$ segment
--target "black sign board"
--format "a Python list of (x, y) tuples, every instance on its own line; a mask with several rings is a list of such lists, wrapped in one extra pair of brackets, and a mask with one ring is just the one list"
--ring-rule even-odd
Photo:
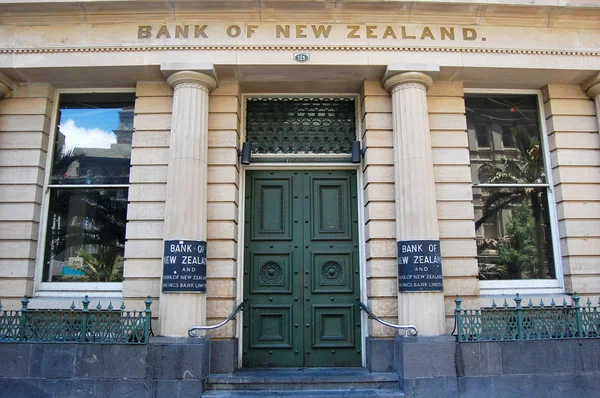
[(440, 240), (407, 240), (397, 242), (398, 250), (398, 274), (399, 292), (443, 291), (443, 281), (441, 263)]
[(164, 245), (163, 268), (162, 292), (206, 292), (206, 241), (184, 240), (165, 240)]

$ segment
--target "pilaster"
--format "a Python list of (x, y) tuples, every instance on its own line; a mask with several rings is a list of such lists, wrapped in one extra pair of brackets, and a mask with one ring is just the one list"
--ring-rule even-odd
[[(207, 241), (207, 172), (209, 92), (216, 87), (216, 80), (206, 74), (194, 71), (178, 71), (169, 76), (167, 80), (174, 92), (169, 154), (167, 191), (165, 207), (165, 217), (164, 238), (168, 240), (173, 239)], [(187, 336), (188, 326), (206, 324), (206, 298), (204, 293), (161, 293), (160, 300), (159, 316), (161, 327), (161, 334), (165, 336)]]
[[(414, 71), (406, 71), (385, 79), (384, 86), (392, 95), (395, 183), (396, 241), (417, 240), (439, 240), (435, 187), (426, 92), (433, 83), (431, 76), (425, 73)], [(399, 324), (416, 324), (421, 335), (440, 335), (444, 333), (444, 308), (442, 292), (399, 292), (398, 300)]]

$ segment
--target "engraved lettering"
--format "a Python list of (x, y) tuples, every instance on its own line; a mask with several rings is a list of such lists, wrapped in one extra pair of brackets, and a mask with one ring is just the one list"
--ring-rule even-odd
[(143, 25), (145, 26), (139, 26), (138, 29), (138, 39), (144, 39), (151, 38), (151, 33), (152, 27), (147, 25)]
[(238, 38), (241, 33), (241, 28), (237, 25), (231, 25), (227, 27), (226, 32), (227, 35), (232, 38)]
[(252, 35), (258, 27), (257, 25), (247, 25), (246, 30), (246, 37), (251, 39)]
[(463, 39), (466, 41), (473, 41), (477, 39), (477, 33), (475, 29), (469, 28), (463, 28), (462, 31), (463, 35)]
[(171, 36), (166, 25), (162, 25), (156, 37), (158, 39), (162, 37), (160, 36), (165, 36), (165, 38), (171, 38)]
[(443, 39), (444, 41), (447, 36), (450, 40), (455, 40), (455, 33), (454, 28), (451, 28), (447, 29), (443, 27), (441, 27), (440, 30), (441, 36), (442, 41)]
[(401, 29), (402, 35), (402, 39), (416, 39), (416, 36), (411, 35), (407, 35), (406, 28), (407, 27), (402, 26)]
[(201, 36), (204, 38), (208, 38), (207, 34), (203, 31), (207, 28), (207, 25), (201, 25), (203, 26), (197, 25), (195, 25), (195, 32), (194, 36), (195, 38), (199, 38)]
[(276, 25), (276, 38), (281, 38), (282, 34), (285, 38), (290, 38), (290, 25)]
[(327, 25), (326, 28), (324, 25), (320, 25), (316, 26), (315, 25), (311, 25), (311, 27), (316, 38), (320, 38), (322, 35), (324, 38), (328, 38), (332, 27), (331, 25)]
[(347, 25), (347, 29), (351, 31), (347, 34), (347, 38), (357, 39), (360, 38), (360, 34), (357, 34), (357, 33), (360, 28), (360, 26), (358, 25)]
[(296, 38), (307, 38), (307, 36), (305, 33), (306, 25), (296, 25)]
[(433, 40), (435, 40), (435, 38), (432, 33), (430, 28), (429, 27), (425, 27), (423, 30), (422, 34), (420, 39), (422, 40), (428, 37)]
[(376, 26), (366, 26), (366, 35), (368, 39), (377, 39), (378, 37), (376, 33), (374, 31), (376, 28)]
[(188, 38), (189, 32), (189, 25), (185, 25), (181, 26), (182, 25), (177, 25), (175, 28), (175, 38), (181, 38), (179, 37)]
[(391, 26), (387, 26), (383, 35), (382, 38), (385, 39), (389, 37), (392, 37), (393, 39), (397, 39), (397, 35), (396, 34)]

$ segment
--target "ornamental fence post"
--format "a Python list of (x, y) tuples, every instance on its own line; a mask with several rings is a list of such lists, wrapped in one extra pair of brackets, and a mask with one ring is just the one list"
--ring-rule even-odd
[(20, 318), (19, 337), (19, 341), (22, 342), (26, 340), (25, 331), (26, 333), (26, 325), (27, 319), (28, 305), (29, 301), (27, 296), (25, 295), (23, 299), (21, 300), (22, 306)]
[(524, 335), (523, 326), (522, 310), (521, 303), (522, 299), (519, 295), (519, 293), (517, 293), (515, 298), (514, 301), (516, 302), (516, 306), (517, 322), (518, 332), (517, 339), (522, 340)]
[(144, 338), (146, 343), (150, 342), (149, 341), (150, 330), (151, 320), (151, 311), (150, 307), (152, 303), (152, 301), (148, 295), (146, 299), (144, 302), (146, 307), (144, 311), (145, 313), (145, 321)]
[(574, 294), (572, 298), (574, 302), (574, 307), (576, 319), (577, 333), (576, 337), (583, 337), (582, 334), (582, 322), (580, 308), (580, 303), (579, 305), (580, 298), (575, 291)]
[(464, 341), (462, 331), (461, 307), (461, 302), (463, 301), (459, 298), (458, 294), (454, 300), (455, 304), (455, 320), (456, 324), (458, 341), (460, 342)]
[(88, 298), (88, 295), (84, 295), (86, 296), (82, 302), (83, 306), (82, 314), (81, 335), (80, 339), (82, 343), (86, 341), (87, 332), (88, 314), (89, 311), (88, 308), (90, 301)]

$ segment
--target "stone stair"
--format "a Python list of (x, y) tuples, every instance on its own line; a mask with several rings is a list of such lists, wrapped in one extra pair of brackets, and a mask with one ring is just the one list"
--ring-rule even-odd
[(398, 375), (394, 373), (373, 373), (363, 368), (264, 368), (262, 369), (242, 369), (234, 374), (210, 374), (206, 380), (206, 390), (202, 397), (306, 397), (320, 398), (341, 397), (347, 398), (390, 397), (405, 397), (400, 389)]

